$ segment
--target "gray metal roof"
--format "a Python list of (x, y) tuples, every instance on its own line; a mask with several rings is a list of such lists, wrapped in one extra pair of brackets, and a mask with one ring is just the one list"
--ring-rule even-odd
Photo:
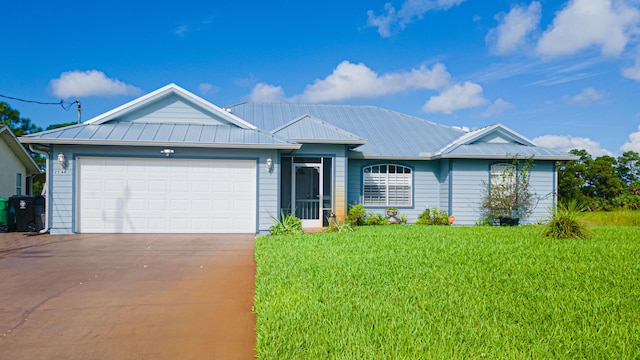
[(360, 145), (366, 143), (366, 140), (360, 138), (353, 134), (325, 122), (310, 115), (305, 115), (272, 131), (273, 134), (282, 138), (302, 143), (308, 142), (317, 143), (326, 143), (349, 144)]
[(271, 131), (305, 115), (310, 115), (367, 141), (367, 143), (357, 148), (357, 151), (369, 156), (418, 156), (422, 153), (434, 152), (440, 149), (465, 133), (464, 131), (392, 111), (371, 106), (333, 105), (303, 104), (269, 103), (244, 103), (229, 107), (232, 113), (266, 131)]
[(81, 124), (20, 137), (20, 141), (24, 143), (53, 144), (83, 144), (106, 145), (143, 145), (158, 146), (167, 145), (187, 147), (221, 147), (250, 148), (297, 149), (299, 145), (258, 130), (240, 128), (232, 125), (171, 124), (119, 122), (109, 122), (100, 124)]
[(533, 157), (536, 159), (571, 160), (575, 160), (576, 156), (561, 151), (537, 146), (531, 146), (514, 143), (484, 143), (480, 142), (466, 145), (461, 145), (450, 151), (442, 154), (442, 158), (503, 158), (507, 155), (512, 157), (517, 156), (521, 158), (526, 158)]

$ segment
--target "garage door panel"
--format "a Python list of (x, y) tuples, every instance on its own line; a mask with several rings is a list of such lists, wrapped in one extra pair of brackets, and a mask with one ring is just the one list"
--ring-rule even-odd
[(236, 161), (216, 160), (103, 158), (83, 158), (78, 158), (79, 176), (79, 232), (134, 232), (147, 233), (170, 232), (176, 233), (197, 232), (233, 232), (238, 233), (255, 232), (256, 190), (256, 162), (245, 160)]

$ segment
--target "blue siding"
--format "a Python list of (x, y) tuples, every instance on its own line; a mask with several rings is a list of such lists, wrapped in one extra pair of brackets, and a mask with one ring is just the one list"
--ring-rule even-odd
[(532, 191), (536, 193), (539, 201), (531, 216), (525, 220), (525, 223), (534, 223), (548, 219), (551, 215), (551, 211), (555, 205), (556, 178), (554, 161), (537, 161), (530, 171), (530, 182)]
[[(363, 202), (362, 193), (363, 189), (362, 178), (362, 169), (366, 166), (378, 164), (395, 164), (407, 166), (412, 168), (413, 180), (413, 205), (405, 207), (398, 206), (399, 212), (407, 217), (410, 223), (415, 222), (420, 214), (427, 208), (437, 207), (439, 209), (443, 209), (441, 202), (441, 166), (439, 161), (407, 161), (350, 159), (349, 163), (348, 182), (349, 186), (348, 193), (348, 204), (359, 204)], [(368, 207), (367, 210), (371, 210), (377, 213), (383, 213), (386, 207)]]
[[(56, 161), (52, 161), (50, 191), (53, 201), (53, 208), (51, 209), (50, 226), (52, 234), (66, 234), (73, 233), (76, 228), (75, 220), (77, 216), (76, 201), (77, 196), (74, 176), (76, 172), (76, 156), (96, 156), (156, 158), (162, 157), (158, 148), (154, 147), (80, 146), (69, 146), (57, 145), (52, 148), (52, 157), (57, 158), (58, 153), (63, 153), (67, 159), (68, 165), (66, 170), (62, 171)], [(277, 161), (277, 150), (238, 150), (181, 148), (176, 150), (174, 158), (227, 159), (257, 159), (257, 228), (256, 233), (268, 233), (269, 227), (273, 224), (272, 215), (277, 214), (278, 190), (277, 175), (279, 171)], [(274, 160), (274, 168), (272, 172), (267, 172), (265, 163), (268, 156)]]
[(474, 225), (480, 218), (480, 208), (482, 197), (483, 181), (488, 181), (489, 177), (489, 162), (485, 160), (451, 160), (452, 165), (451, 182), (451, 206), (450, 213), (456, 217), (455, 225)]
[[(451, 214), (456, 216), (456, 224), (463, 225), (473, 225), (481, 218), (481, 205), (484, 187), (483, 182), (488, 183), (490, 175), (490, 165), (496, 161), (480, 160), (452, 160), (452, 205)], [(530, 172), (530, 183), (533, 191), (540, 199), (529, 218), (520, 220), (522, 224), (529, 224), (539, 222), (549, 218), (550, 210), (554, 204), (555, 198), (554, 194), (556, 183), (555, 169), (553, 161), (536, 161)]]

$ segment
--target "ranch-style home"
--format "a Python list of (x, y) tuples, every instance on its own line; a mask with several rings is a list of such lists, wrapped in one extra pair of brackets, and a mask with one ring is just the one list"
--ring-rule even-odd
[(0, 125), (0, 197), (10, 197), (14, 195), (31, 195), (32, 176), (42, 173), (37, 165), (10, 129), (9, 127)]
[(388, 207), (395, 207), (413, 223), (425, 208), (435, 207), (456, 217), (455, 225), (472, 225), (479, 221), (482, 186), (490, 180), (492, 174), (514, 158), (533, 158), (535, 165), (531, 171), (531, 184), (541, 200), (526, 222), (534, 222), (549, 216), (549, 209), (554, 205), (557, 180), (556, 161), (574, 159), (570, 154), (538, 146), (505, 126), (497, 124), (469, 132), (378, 107), (367, 106), (272, 103), (246, 103), (220, 108), (172, 83), (159, 89), (78, 125), (20, 137), (20, 141), (45, 148), (48, 153), (48, 223), (52, 234), (85, 233), (252, 233), (265, 234), (281, 212), (293, 212), (301, 219), (305, 228), (322, 228), (331, 212), (338, 220), (343, 219), (350, 204), (363, 204), (369, 210), (381, 213)]

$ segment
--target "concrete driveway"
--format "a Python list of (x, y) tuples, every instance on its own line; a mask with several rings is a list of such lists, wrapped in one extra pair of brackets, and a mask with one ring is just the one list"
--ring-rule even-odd
[(18, 233), (0, 234), (0, 359), (250, 359), (254, 357), (255, 335), (255, 317), (252, 311), (255, 278), (254, 239), (252, 235), (107, 235), (29, 236)]

